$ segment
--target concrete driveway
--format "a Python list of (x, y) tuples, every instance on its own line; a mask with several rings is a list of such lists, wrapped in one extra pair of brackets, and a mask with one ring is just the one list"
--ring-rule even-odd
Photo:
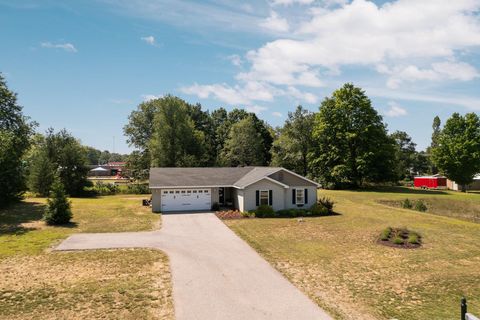
[(172, 274), (174, 303), (176, 319), (183, 320), (227, 319), (231, 320), (270, 319), (281, 320), (286, 319), (299, 320), (332, 319), (272, 267), (212, 213), (191, 213), (187, 214), (163, 214), (162, 219), (162, 230), (147, 232), (88, 234), (77, 234), (67, 238), (55, 250), (74, 250), (116, 248), (155, 248), (166, 252), (170, 259)]

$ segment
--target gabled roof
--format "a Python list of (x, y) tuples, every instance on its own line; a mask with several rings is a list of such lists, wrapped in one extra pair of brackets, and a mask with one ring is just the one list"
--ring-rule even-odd
[(278, 171), (283, 170), (314, 184), (319, 185), (314, 182), (292, 172), (280, 167), (193, 167), (188, 168), (150, 168), (149, 188), (153, 188), (207, 187), (233, 187), (242, 189), (265, 178), (286, 188), (289, 186), (279, 181), (274, 179), (269, 176)]

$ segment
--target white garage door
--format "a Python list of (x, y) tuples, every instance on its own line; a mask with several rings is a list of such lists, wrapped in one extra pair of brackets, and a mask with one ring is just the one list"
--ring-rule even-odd
[(172, 189), (170, 190), (162, 190), (161, 197), (161, 203), (162, 211), (181, 211), (204, 210), (211, 210), (211, 189)]

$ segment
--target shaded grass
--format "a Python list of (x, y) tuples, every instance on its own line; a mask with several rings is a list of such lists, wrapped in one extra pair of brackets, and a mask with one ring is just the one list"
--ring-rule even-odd
[[(458, 317), (460, 297), (466, 296), (472, 304), (470, 311), (480, 315), (480, 298), (480, 273), (478, 269), (480, 262), (480, 225), (464, 221), (404, 209), (387, 207), (376, 202), (380, 200), (401, 200), (407, 193), (409, 198), (425, 198), (425, 193), (405, 188), (389, 189), (385, 193), (381, 190), (369, 191), (320, 191), (320, 195), (334, 198), (339, 216), (306, 218), (304, 223), (299, 223), (294, 219), (273, 219), (229, 220), (224, 222), (250, 244), (297, 286), (305, 292), (316, 302), (340, 319), (424, 319), (452, 319)], [(405, 250), (383, 246), (376, 243), (379, 233), (390, 225), (409, 228), (422, 234), (423, 246), (416, 250)], [(442, 199), (450, 202), (463, 201), (480, 202), (480, 194), (465, 194), (443, 191), (428, 194), (429, 198)]]
[(153, 319), (173, 319), (173, 307), (168, 259), (163, 253), (153, 250), (119, 250), (111, 251), (101, 250), (82, 252), (56, 253), (31, 256), (17, 256), (0, 260), (0, 318), (5, 319)]
[(47, 226), (41, 220), (42, 215), (45, 208), (46, 198), (28, 198), (22, 202), (0, 211), (0, 258), (16, 254), (38, 254), (55, 242), (65, 238), (72, 233), (85, 232), (118, 232), (151, 230), (159, 225), (160, 216), (151, 212), (150, 208), (141, 206), (142, 196), (121, 195), (93, 198), (71, 198), (73, 215), (72, 224), (61, 226)]

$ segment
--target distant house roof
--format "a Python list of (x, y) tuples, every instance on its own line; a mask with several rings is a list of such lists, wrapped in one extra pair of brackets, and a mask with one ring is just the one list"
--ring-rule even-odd
[(285, 187), (289, 187), (279, 181), (268, 176), (278, 171), (284, 170), (293, 174), (309, 182), (317, 185), (316, 183), (280, 167), (191, 167), (189, 168), (151, 168), (149, 182), (150, 188), (187, 187), (234, 187), (242, 189), (262, 179), (267, 179)]

